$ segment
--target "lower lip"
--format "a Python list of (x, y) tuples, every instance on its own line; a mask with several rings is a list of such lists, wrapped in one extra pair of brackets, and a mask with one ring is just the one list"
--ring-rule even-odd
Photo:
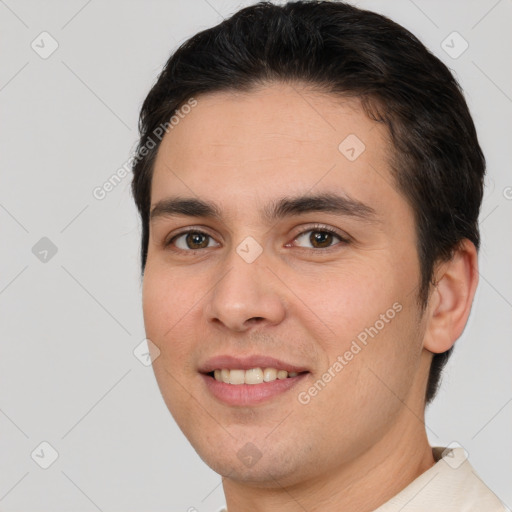
[(288, 391), (306, 376), (309, 373), (302, 373), (294, 377), (288, 377), (285, 379), (279, 379), (269, 382), (265, 382), (258, 384), (243, 384), (237, 385), (220, 382), (208, 375), (202, 374), (203, 379), (210, 393), (219, 400), (229, 405), (236, 406), (252, 406), (269, 400)]

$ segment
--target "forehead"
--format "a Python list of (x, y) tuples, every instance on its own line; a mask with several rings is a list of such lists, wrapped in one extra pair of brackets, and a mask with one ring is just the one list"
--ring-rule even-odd
[(369, 119), (363, 111), (358, 100), (336, 96), (289, 84), (272, 84), (247, 92), (224, 91), (196, 97), (197, 105), (176, 124), (163, 139), (158, 152), (153, 175), (151, 201), (152, 205), (170, 195), (194, 196), (214, 201), (234, 214), (255, 201), (263, 204), (264, 198), (275, 199), (283, 196), (283, 191), (292, 196), (307, 193), (334, 192), (363, 200), (377, 210), (389, 208), (389, 203), (403, 200), (396, 190), (389, 165), (391, 147), (385, 127)]

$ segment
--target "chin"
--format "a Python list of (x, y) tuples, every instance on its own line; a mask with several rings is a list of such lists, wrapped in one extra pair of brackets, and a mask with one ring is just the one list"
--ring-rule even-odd
[(281, 487), (286, 481), (286, 485), (292, 485), (300, 481), (302, 471), (305, 466), (298, 460), (300, 454), (294, 453), (293, 460), (290, 456), (290, 447), (272, 445), (266, 450), (258, 450), (255, 445), (249, 442), (244, 444), (233, 440), (232, 445), (222, 448), (218, 444), (215, 450), (211, 449), (216, 445), (211, 443), (199, 446), (192, 444), (199, 456), (211, 469), (223, 477), (250, 485), (268, 488)]

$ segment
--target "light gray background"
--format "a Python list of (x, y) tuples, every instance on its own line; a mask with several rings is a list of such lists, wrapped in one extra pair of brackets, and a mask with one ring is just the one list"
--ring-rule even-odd
[[(91, 194), (125, 163), (137, 142), (137, 122), (140, 105), (172, 50), (198, 30), (212, 26), (248, 2), (212, 0), (177, 1), (41, 1), (0, 0), (1, 63), (0, 68), (1, 136), (0, 251), (0, 511), (184, 511), (194, 506), (199, 512), (214, 511), (224, 503), (220, 477), (204, 465), (176, 426), (164, 404), (152, 372), (132, 354), (145, 337), (141, 309), (139, 271), (139, 222), (130, 193), (130, 175), (100, 202)], [(358, 1), (357, 5), (384, 13), (411, 30), (454, 71), (465, 90), (488, 162), (487, 186), (481, 218), (480, 282), (470, 321), (447, 368), (439, 397), (428, 410), (427, 423), (431, 444), (440, 446), (455, 441), (464, 446), (477, 472), (502, 501), (512, 507), (512, 392), (510, 367), (512, 358), (512, 196), (511, 151), (512, 116), (511, 37), (512, 1)], [(470, 44), (467, 50), (455, 60), (440, 45), (455, 30)], [(57, 246), (57, 254), (42, 263), (31, 249), (44, 236)], [(38, 36), (45, 30), (58, 42), (58, 49), (45, 60), (31, 48), (31, 42), (49, 50), (51, 41)], [(58, 453), (58, 459), (46, 470), (37, 465), (51, 453), (39, 444), (46, 440)], [(460, 38), (447, 43), (460, 50)]]

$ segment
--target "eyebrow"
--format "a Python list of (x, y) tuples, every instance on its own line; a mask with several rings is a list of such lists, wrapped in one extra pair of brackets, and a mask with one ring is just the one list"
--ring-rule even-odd
[[(264, 219), (269, 223), (285, 218), (312, 212), (327, 212), (342, 216), (349, 216), (365, 222), (377, 222), (379, 218), (374, 208), (356, 199), (331, 193), (311, 195), (303, 195), (295, 197), (285, 197), (268, 204), (261, 212)], [(215, 203), (195, 198), (169, 197), (156, 203), (150, 212), (150, 221), (163, 217), (183, 216), (194, 217), (201, 217), (222, 220), (222, 212)]]

